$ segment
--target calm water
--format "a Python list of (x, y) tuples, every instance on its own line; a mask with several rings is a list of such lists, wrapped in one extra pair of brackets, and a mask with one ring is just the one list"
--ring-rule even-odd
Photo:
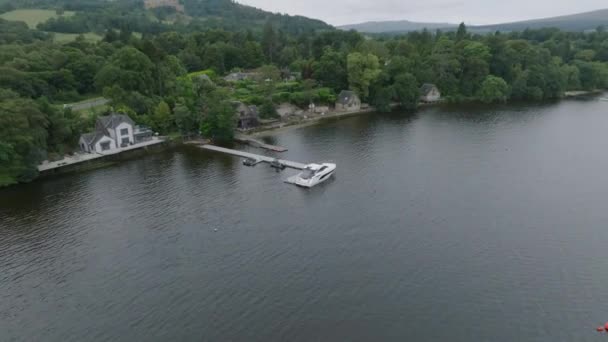
[(272, 134), (268, 140), (291, 149), (283, 156), (301, 162), (334, 160), (339, 168), (334, 180), (308, 191), (281, 183), (292, 172), (274, 173), (266, 165), (244, 168), (238, 159), (191, 148), (178, 149), (99, 170), (47, 180), (0, 192), (0, 340), (5, 341), (570, 341), (605, 341), (593, 329), (608, 319), (608, 103), (590, 99), (537, 106), (430, 108), (413, 115), (399, 114), (362, 116)]

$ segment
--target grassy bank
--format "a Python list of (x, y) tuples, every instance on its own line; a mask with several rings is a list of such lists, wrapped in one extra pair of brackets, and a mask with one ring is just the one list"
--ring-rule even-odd
[(52, 18), (57, 18), (63, 16), (71, 16), (75, 14), (75, 12), (65, 11), (62, 15), (58, 15), (55, 10), (33, 9), (17, 9), (0, 15), (0, 18), (7, 20), (14, 21), (22, 21), (26, 23), (30, 28), (35, 29), (38, 24), (46, 21)]

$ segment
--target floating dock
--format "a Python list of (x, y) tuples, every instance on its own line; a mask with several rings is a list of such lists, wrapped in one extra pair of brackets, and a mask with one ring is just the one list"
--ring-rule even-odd
[(212, 145), (207, 144), (199, 146), (203, 149), (227, 154), (243, 158), (250, 158), (256, 160), (258, 164), (261, 162), (271, 163), (276, 160), (277, 160), (282, 164), (289, 168), (300, 170), (303, 170), (307, 164), (286, 160), (256, 154), (247, 152), (230, 149)]

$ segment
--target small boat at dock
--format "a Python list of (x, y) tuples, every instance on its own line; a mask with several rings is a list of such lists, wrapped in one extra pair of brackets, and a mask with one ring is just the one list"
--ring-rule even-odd
[(257, 165), (259, 161), (253, 158), (245, 158), (242, 163), (246, 166), (253, 167)]

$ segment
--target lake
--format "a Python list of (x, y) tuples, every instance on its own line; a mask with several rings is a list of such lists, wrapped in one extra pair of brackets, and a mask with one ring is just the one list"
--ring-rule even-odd
[(335, 178), (309, 191), (282, 182), (296, 171), (274, 172), (266, 164), (245, 168), (239, 159), (187, 146), (93, 171), (42, 180), (0, 191), (0, 341), (505, 341), (596, 341), (601, 338), (594, 328), (608, 320), (608, 103), (592, 98), (537, 105), (429, 107), (414, 114), (368, 114), (268, 134), (266, 141), (290, 148), (281, 158), (302, 162), (336, 161), (338, 168)]

